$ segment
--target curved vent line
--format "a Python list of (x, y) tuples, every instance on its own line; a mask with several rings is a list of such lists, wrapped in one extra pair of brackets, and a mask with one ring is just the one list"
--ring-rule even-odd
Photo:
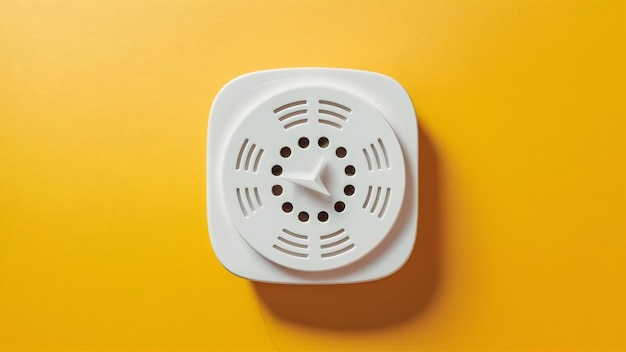
[(283, 121), (294, 116), (305, 114), (307, 113), (307, 110), (305, 109), (301, 110), (299, 110), (289, 113), (285, 114), (278, 118), (278, 120), (282, 122)]
[(295, 126), (302, 124), (304, 124), (308, 122), (308, 119), (302, 119), (298, 120), (288, 123), (283, 126), (285, 130)]
[(237, 188), (236, 191), (237, 198), (239, 203), (239, 205), (245, 218), (249, 218), (249, 214), (247, 210), (244, 205), (243, 200), (241, 196), (241, 192), (240, 188)]
[(375, 157), (376, 163), (378, 169), (381, 170), (381, 166), (380, 159), (379, 155), (374, 145), (372, 144), (370, 144), (370, 146)]
[(253, 171), (256, 172), (258, 171), (259, 164), (264, 151), (264, 149), (260, 148), (258, 153), (257, 154), (253, 167)]
[(252, 145), (249, 151), (248, 152), (246, 159), (245, 166), (245, 171), (249, 171), (250, 161), (256, 147), (256, 144), (252, 144)]
[(381, 192), (382, 187), (377, 187), (377, 189), (374, 201), (372, 206), (370, 210), (370, 213), (374, 213), (374, 211), (378, 204), (380, 198)]
[(364, 203), (363, 204), (362, 208), (365, 210), (369, 202), (372, 192), (373, 186), (370, 185), (368, 188), (368, 190), (366, 198)]
[[(254, 200), (251, 194), (251, 188), (245, 187), (242, 191), (241, 187), (236, 189), (236, 193), (238, 202), (244, 216), (244, 217), (248, 218), (251, 214), (255, 212), (263, 206), (261, 201), (259, 192), (257, 187), (254, 187), (252, 191), (254, 194)], [(254, 201), (255, 199), (256, 201), (256, 205)]]
[[(301, 115), (306, 115), (308, 112), (305, 105), (303, 109), (301, 106), (307, 104), (307, 100), (300, 100), (298, 101), (292, 102), (281, 106), (273, 110), (274, 113), (279, 113), (286, 110), (286, 112), (286, 113), (278, 117), (279, 122), (285, 122), (293, 117)], [(302, 118), (290, 122), (283, 125), (284, 129), (288, 129), (308, 122), (308, 119)], [(301, 108), (295, 111), (291, 111), (287, 110), (294, 107)]]
[(306, 249), (308, 248), (308, 245), (304, 244), (302, 244), (290, 241), (284, 238), (279, 236), (278, 239), (280, 241), (291, 246), (299, 248)]
[(325, 235), (321, 236), (320, 239), (323, 240), (330, 239), (341, 234), (345, 232), (345, 229), (342, 228), (332, 233)]
[(292, 102), (281, 106), (273, 110), (274, 113), (277, 113), (284, 110), (295, 106), (304, 105), (308, 102), (305, 100), (300, 100), (298, 101)]
[(390, 199), (390, 194), (391, 190), (389, 187), (386, 189), (386, 193), (384, 198), (382, 207), (379, 213), (378, 214), (378, 218), (382, 218), (385, 213)]
[(246, 188), (244, 189), (245, 195), (249, 205), (252, 212), (253, 213), (257, 212), (256, 211), (256, 209), (255, 205), (254, 205), (251, 197), (249, 188)]
[(328, 253), (324, 253), (320, 256), (323, 258), (327, 258), (336, 256), (344, 253), (349, 251), (355, 247), (355, 244), (353, 243), (343, 248), (333, 252)]
[(326, 249), (337, 246), (346, 242), (350, 240), (350, 238), (351, 237), (347, 236), (339, 240), (332, 243), (326, 244), (321, 245), (321, 249)]
[(318, 119), (318, 122), (321, 124), (325, 124), (330, 126), (335, 127), (341, 130), (342, 128), (343, 127), (339, 124), (329, 120), (323, 119)]
[(281, 247), (277, 245), (273, 245), (273, 248), (285, 254), (296, 257), (303, 258), (307, 258), (308, 256), (308, 254), (291, 251), (287, 249)]
[(387, 169), (390, 169), (391, 167), (387, 152), (386, 148), (383, 143), (383, 141), (379, 138), (378, 137), (378, 142), (383, 153), (384, 158)]
[(349, 113), (353, 110), (343, 105), (332, 101), (324, 100), (318, 100), (319, 104), (333, 106), (341, 109)]
[(367, 151), (364, 147), (363, 149), (363, 153), (365, 157), (368, 167), (369, 171), (373, 171), (372, 167), (371, 160)]
[(237, 158), (236, 165), (236, 170), (239, 170), (241, 165), (241, 161), (243, 156), (244, 151), (249, 141), (250, 140), (246, 138), (243, 143), (241, 147)]
[(260, 209), (263, 205), (261, 201), (258, 189), (258, 187), (254, 187), (254, 192), (256, 200), (259, 206)]
[(286, 229), (283, 229), (282, 232), (289, 235), (294, 237), (297, 238), (307, 240), (308, 238), (308, 236), (300, 234), (290, 231)]
[(264, 152), (264, 149), (257, 146), (256, 144), (252, 143), (248, 149), (250, 141), (247, 137), (242, 144), (237, 157), (235, 168), (237, 170), (251, 171), (257, 172), (260, 164), (261, 157)]
[(318, 112), (321, 114), (332, 116), (340, 119), (344, 121), (347, 121), (347, 117), (341, 114), (328, 110), (323, 109), (319, 109)]

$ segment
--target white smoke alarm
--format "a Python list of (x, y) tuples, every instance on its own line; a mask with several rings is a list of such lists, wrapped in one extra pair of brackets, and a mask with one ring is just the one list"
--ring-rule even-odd
[(255, 72), (241, 76), (228, 83), (217, 95), (210, 112), (207, 151), (207, 194), (209, 233), (214, 250), (221, 263), (233, 274), (256, 281), (301, 284), (322, 284), (370, 281), (390, 275), (401, 267), (412, 252), (417, 226), (418, 145), (416, 116), (409, 96), (397, 81), (377, 73), (344, 69), (312, 68), (297, 68)]

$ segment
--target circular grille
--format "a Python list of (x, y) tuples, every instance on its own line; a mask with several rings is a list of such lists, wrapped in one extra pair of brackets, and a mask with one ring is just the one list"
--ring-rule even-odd
[(230, 138), (223, 163), (224, 196), (230, 218), (244, 240), (262, 256), (280, 265), (293, 269), (307, 271), (331, 270), (350, 264), (368, 254), (385, 238), (396, 220), (403, 199), (405, 184), (405, 168), (401, 148), (393, 131), (383, 116), (367, 102), (346, 92), (324, 87), (304, 87), (279, 93), (260, 102), (245, 114)]

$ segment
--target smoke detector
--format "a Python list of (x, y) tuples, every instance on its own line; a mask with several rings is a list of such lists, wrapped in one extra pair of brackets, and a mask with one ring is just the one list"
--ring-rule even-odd
[(417, 228), (417, 185), (418, 149), (416, 116), (409, 96), (397, 81), (377, 73), (344, 69), (312, 68), (295, 68), (255, 72), (238, 77), (227, 84), (217, 95), (210, 112), (207, 151), (207, 195), (209, 232), (213, 248), (220, 262), (232, 273), (255, 281), (300, 284), (326, 284), (370, 281), (390, 275), (401, 267), (412, 252)]

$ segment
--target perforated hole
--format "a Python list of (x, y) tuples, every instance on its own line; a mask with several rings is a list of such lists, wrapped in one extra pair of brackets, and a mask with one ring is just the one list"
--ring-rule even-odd
[(307, 222), (309, 219), (309, 214), (306, 212), (300, 212), (298, 215), (298, 219), (302, 222)]
[(343, 158), (347, 155), (347, 151), (344, 147), (340, 147), (336, 149), (336, 153), (337, 157), (342, 158)]
[(354, 176), (356, 172), (356, 170), (354, 166), (352, 165), (348, 165), (347, 167), (346, 165), (345, 171), (346, 175), (350, 176)]
[(283, 170), (281, 166), (279, 165), (274, 165), (271, 170), (273, 175), (276, 176), (278, 176), (282, 174)]
[(272, 188), (272, 194), (276, 196), (278, 196), (282, 194), (283, 193), (283, 189), (282, 186), (278, 185), (274, 185)]
[(280, 151), (280, 155), (284, 158), (288, 158), (291, 154), (291, 149), (288, 147), (282, 147)]
[(328, 221), (329, 217), (329, 214), (327, 212), (323, 211), (322, 211), (318, 213), (318, 219), (320, 222), (324, 222)]
[(318, 141), (318, 145), (322, 148), (327, 148), (329, 145), (329, 139), (325, 137), (320, 137)]
[(282, 210), (287, 213), (289, 213), (293, 211), (293, 207), (292, 203), (288, 202), (286, 202), (282, 204)]
[(310, 143), (308, 138), (304, 137), (303, 137), (298, 140), (298, 145), (303, 149), (308, 147)]
[(334, 208), (336, 212), (343, 212), (345, 209), (345, 203), (341, 201), (339, 201), (334, 204)]
[(352, 185), (348, 185), (344, 187), (344, 194), (348, 196), (352, 196), (355, 192), (355, 187)]

